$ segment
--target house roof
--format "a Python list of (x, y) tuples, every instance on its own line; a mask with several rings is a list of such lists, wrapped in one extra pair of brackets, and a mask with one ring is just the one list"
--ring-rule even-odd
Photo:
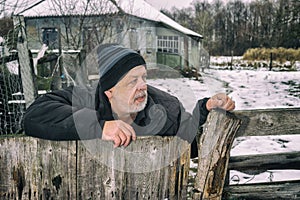
[[(184, 27), (170, 18), (159, 11), (151, 5), (143, 0), (91, 0), (87, 1), (81, 0), (32, 0), (30, 5), (23, 6), (14, 12), (18, 15), (23, 15), (26, 17), (36, 17), (53, 16), (76, 15), (92, 15), (112, 13), (116, 13), (121, 10), (128, 14), (138, 17), (162, 23), (175, 29), (187, 35), (203, 38), (201, 35), (189, 29)], [(89, 2), (88, 7), (87, 2)]]

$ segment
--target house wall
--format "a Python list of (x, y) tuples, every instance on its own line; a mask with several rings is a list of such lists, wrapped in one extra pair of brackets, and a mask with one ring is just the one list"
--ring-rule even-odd
[[(25, 18), (28, 37), (28, 45), (30, 49), (39, 49), (43, 43), (42, 39), (43, 37), (43, 29), (48, 28), (56, 28), (56, 29), (61, 37), (57, 39), (61, 39), (61, 46), (63, 50), (70, 50), (68, 49), (77, 50), (82, 48), (85, 38), (83, 38), (88, 26), (92, 28), (93, 32), (97, 32), (99, 38), (104, 35), (110, 36), (114, 33), (116, 29), (112, 25), (112, 21), (108, 18), (104, 20), (104, 18), (100, 16), (96, 17), (86, 17), (84, 18), (79, 16), (77, 17), (57, 17)], [(97, 27), (102, 27), (98, 29), (93, 29), (93, 28)], [(57, 47), (58, 44), (54, 46)], [(49, 48), (54, 48), (53, 46)]]
[[(98, 36), (93, 36), (92, 41), (88, 41), (95, 45), (98, 43), (118, 43), (138, 51), (144, 56), (147, 61), (152, 62), (156, 62), (155, 45), (156, 28), (154, 22), (146, 21), (137, 18), (129, 17), (125, 19), (117, 18), (109, 19), (112, 21), (106, 20), (105, 24), (101, 22), (104, 21), (102, 17), (98, 16), (99, 17), (91, 17), (84, 20), (84, 25), (79, 27), (82, 20), (77, 17), (54, 17), (32, 18), (26, 18), (26, 25), (28, 37), (28, 45), (29, 49), (34, 50), (40, 49), (43, 43), (43, 29), (48, 28), (55, 28), (59, 33), (60, 31), (61, 46), (63, 50), (77, 50), (83, 48), (85, 39), (87, 32), (83, 27), (107, 26), (107, 28), (100, 28), (97, 30), (88, 30), (90, 31), (97, 32)], [(59, 43), (57, 39), (57, 44), (49, 48), (58, 48)]]
[[(57, 31), (60, 32), (61, 46), (63, 50), (79, 50), (83, 48), (88, 49), (83, 43), (85, 42), (96, 46), (97, 43), (107, 43), (109, 42), (120, 43), (127, 47), (137, 50), (145, 59), (147, 63), (156, 63), (159, 61), (164, 62), (160, 64), (169, 64), (173, 67), (197, 67), (199, 64), (199, 42), (192, 42), (193, 39), (180, 32), (169, 27), (165, 27), (161, 24), (132, 16), (110, 16), (106, 17), (102, 16), (91, 16), (84, 18), (77, 16), (75, 17), (57, 17), (25, 18), (28, 37), (28, 43), (29, 49), (40, 49), (43, 43), (43, 29), (48, 28), (56, 28)], [(164, 52), (158, 53), (157, 40), (159, 36), (178, 36), (178, 52), (172, 53)], [(85, 39), (89, 32), (95, 31), (96, 35), (89, 42)], [(54, 47), (58, 48), (58, 40)], [(99, 28), (94, 30), (94, 26)], [(88, 26), (90, 29), (86, 30)]]
[(156, 63), (156, 30), (155, 23), (150, 21), (145, 21), (140, 19), (136, 19), (132, 18), (128, 24), (125, 24), (126, 29), (122, 32), (123, 36), (122, 40), (118, 42), (122, 44), (126, 47), (133, 49), (137, 51), (143, 56), (147, 63)]

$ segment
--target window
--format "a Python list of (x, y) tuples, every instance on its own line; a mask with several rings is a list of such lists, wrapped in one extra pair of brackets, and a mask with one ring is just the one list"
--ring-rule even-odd
[(55, 28), (44, 28), (42, 29), (43, 33), (42, 38), (43, 43), (47, 45), (50, 49), (58, 49), (58, 30)]
[(138, 32), (136, 28), (131, 28), (129, 31), (129, 32), (130, 48), (134, 50), (138, 50)]
[(158, 52), (174, 53), (178, 54), (179, 50), (179, 37), (177, 36), (158, 36), (157, 40), (157, 44)]

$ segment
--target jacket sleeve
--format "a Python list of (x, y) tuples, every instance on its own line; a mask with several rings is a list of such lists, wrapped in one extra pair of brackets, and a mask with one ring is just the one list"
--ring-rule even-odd
[[(198, 143), (197, 141), (200, 133), (201, 135), (202, 131), (200, 131), (203, 124), (206, 122), (209, 112), (206, 107), (206, 104), (209, 99), (210, 98), (205, 98), (200, 100), (199, 100), (197, 105), (194, 111), (195, 113), (198, 109), (199, 111), (199, 122), (197, 134), (193, 141), (192, 140), (191, 147), (191, 152), (190, 157), (193, 158), (198, 157)], [(194, 113), (194, 115), (198, 115), (196, 114)]]
[(198, 101), (194, 109), (192, 114), (189, 113), (184, 110), (184, 108), (181, 109), (180, 119), (177, 135), (178, 136), (183, 139), (191, 143), (191, 158), (194, 158), (198, 156), (198, 154), (197, 139), (200, 133), (200, 129), (202, 125), (206, 122), (209, 112), (206, 107), (206, 104), (209, 99), (210, 98), (205, 98)]
[(96, 111), (93, 103), (94, 99), (94, 95), (86, 90), (73, 87), (71, 87), (64, 90), (58, 90), (44, 95), (38, 98), (27, 110), (24, 116), (24, 124), (25, 134), (30, 136), (52, 140), (72, 140), (87, 139), (100, 138), (101, 136), (100, 116)]
[(199, 126), (201, 126), (206, 122), (208, 114), (209, 114), (209, 112), (206, 107), (206, 104), (209, 99), (210, 98), (206, 98), (202, 99), (198, 101), (198, 105), (199, 107), (195, 109), (198, 109), (199, 111), (200, 116), (199, 117)]

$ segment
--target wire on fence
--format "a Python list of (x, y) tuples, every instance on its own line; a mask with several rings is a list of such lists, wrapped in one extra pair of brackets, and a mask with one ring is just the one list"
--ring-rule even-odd
[[(0, 135), (4, 135), (20, 133), (22, 129), (22, 120), (25, 109), (25, 102), (23, 96), (22, 85), (19, 70), (19, 64), (17, 58), (17, 54), (15, 50), (7, 50), (8, 47), (6, 46), (5, 42), (2, 42), (2, 46), (0, 46), (1, 53), (0, 56)], [(15, 40), (11, 39), (10, 42)]]

